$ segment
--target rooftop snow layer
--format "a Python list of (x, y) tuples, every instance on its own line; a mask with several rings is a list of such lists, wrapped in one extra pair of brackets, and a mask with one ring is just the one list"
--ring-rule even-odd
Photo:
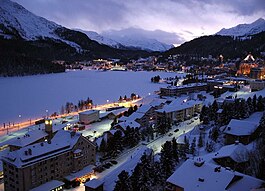
[(95, 189), (102, 185), (104, 182), (100, 180), (96, 179), (93, 179), (85, 183), (85, 186), (91, 188)]
[(64, 182), (63, 182), (56, 180), (52, 180), (50, 181), (45, 183), (37, 187), (30, 190), (31, 191), (42, 191), (53, 190), (53, 189), (64, 185)]
[(18, 150), (11, 152), (10, 152), (3, 156), (3, 159), (6, 160), (11, 163), (18, 167), (26, 166), (29, 163), (35, 162), (41, 159), (43, 159), (56, 154), (64, 152), (67, 150), (71, 149), (77, 141), (81, 135), (80, 133), (75, 133), (68, 131), (67, 131), (62, 130), (57, 132), (51, 141), (51, 143), (45, 142), (38, 143), (24, 147)]
[(237, 172), (231, 171), (219, 166), (208, 163), (205, 163), (201, 166), (197, 166), (193, 163), (196, 161), (189, 159), (181, 165), (166, 181), (172, 184), (176, 185), (182, 188), (186, 191), (196, 191), (194, 190), (207, 191), (211, 190), (218, 191), (222, 191), (226, 190), (233, 191), (248, 191), (252, 189), (252, 188), (256, 188), (260, 186), (264, 181), (242, 174)]
[(237, 144), (227, 145), (222, 147), (221, 149), (214, 154), (213, 159), (228, 157), (229, 157), (234, 160), (234, 161), (239, 163), (241, 162), (245, 162), (249, 160), (248, 150), (247, 149), (243, 144), (239, 143)]
[(238, 136), (242, 136), (251, 135), (258, 127), (258, 122), (254, 123), (255, 122), (244, 121), (242, 120), (232, 119), (227, 126), (224, 132), (224, 133)]

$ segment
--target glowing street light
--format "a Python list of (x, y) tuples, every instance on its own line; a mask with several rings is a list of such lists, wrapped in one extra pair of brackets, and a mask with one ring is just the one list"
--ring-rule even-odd
[(18, 115), (19, 119), (18, 128), (19, 130), (20, 125), (20, 121), (21, 123), (20, 118), (22, 117), (21, 114)]
[(46, 109), (46, 116), (48, 119), (48, 109)]

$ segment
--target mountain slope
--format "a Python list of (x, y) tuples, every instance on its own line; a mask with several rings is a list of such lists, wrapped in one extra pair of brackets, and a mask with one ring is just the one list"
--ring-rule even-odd
[(124, 46), (119, 43), (109, 38), (105, 37), (101, 35), (96, 32), (92, 31), (86, 31), (79, 29), (75, 29), (73, 30), (79, 31), (85, 34), (91, 39), (98, 42), (100, 44), (108, 45), (109, 46), (115, 48), (124, 48), (122, 47)]
[[(87, 37), (87, 35), (81, 32), (68, 29), (57, 24), (35, 15), (16, 3), (9, 0), (0, 0), (0, 55), (1, 59), (0, 76), (3, 75), (7, 76), (11, 75), (25, 75), (37, 73), (49, 73), (53, 71), (52, 67), (52, 60), (63, 60), (67, 61), (86, 60), (90, 60), (96, 58), (127, 58), (146, 56), (150, 53), (143, 51), (138, 51), (120, 50), (112, 48), (106, 45), (103, 45)], [(21, 61), (19, 70), (16, 66), (17, 59)], [(40, 70), (45, 67), (45, 63), (48, 65), (45, 71)], [(59, 70), (53, 72), (62, 71), (62, 67), (59, 67)], [(32, 72), (31, 72), (26, 68), (31, 68)], [(34, 64), (34, 62), (42, 65), (42, 67), (38, 64)], [(33, 63), (29, 66), (27, 64), (29, 63)]]
[(143, 50), (156, 51), (162, 52), (167, 50), (173, 47), (173, 45), (168, 45), (170, 44), (163, 43), (157, 40), (156, 39), (163, 35), (167, 32), (161, 31), (151, 31), (145, 30), (138, 28), (125, 28), (127, 29), (117, 30), (111, 30), (102, 32), (102, 36), (106, 37), (115, 41), (121, 44), (126, 47), (129, 47)]
[(261, 18), (250, 24), (240, 24), (234, 27), (227, 29), (223, 29), (216, 33), (218, 35), (226, 36), (243, 37), (247, 37), (252, 35), (257, 34), (263, 31), (265, 31), (265, 20)]
[[(167, 50), (173, 47), (172, 45), (169, 45), (165, 43), (160, 42), (157, 40), (153, 38), (149, 38), (145, 35), (137, 34), (137, 32), (133, 33), (130, 33), (136, 29), (124, 29), (118, 32), (108, 31), (103, 32), (103, 34), (99, 34), (93, 31), (86, 31), (79, 29), (74, 29), (76, 30), (86, 34), (89, 38), (96, 41), (101, 44), (104, 44), (114, 48), (123, 49), (137, 49), (151, 51), (157, 51), (162, 52)], [(139, 30), (141, 29), (137, 29), (136, 31)], [(125, 33), (123, 34), (120, 33)]]
[(233, 37), (216, 35), (200, 37), (185, 43), (178, 47), (173, 48), (167, 51), (163, 55), (166, 57), (170, 55), (180, 54), (182, 55), (201, 57), (208, 57), (209, 54), (216, 58), (221, 54), (227, 59), (228, 58), (232, 59), (233, 58), (243, 57), (251, 52), (256, 56), (265, 51), (265, 32), (261, 32), (261, 33), (253, 35), (251, 39), (243, 40), (245, 41), (234, 39)]

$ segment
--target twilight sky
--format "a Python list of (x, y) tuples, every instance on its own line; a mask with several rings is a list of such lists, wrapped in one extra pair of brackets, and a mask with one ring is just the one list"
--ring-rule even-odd
[(129, 28), (138, 28), (155, 32), (152, 33), (152, 37), (164, 42), (174, 44), (179, 44), (187, 40), (190, 40), (196, 37), (204, 35), (213, 34), (224, 28), (229, 28), (242, 23), (250, 23), (261, 17), (265, 18), (265, 0), (14, 0), (30, 11), (49, 20), (53, 21), (69, 28), (79, 28), (85, 30), (91, 30), (100, 33), (110, 30), (119, 30)]

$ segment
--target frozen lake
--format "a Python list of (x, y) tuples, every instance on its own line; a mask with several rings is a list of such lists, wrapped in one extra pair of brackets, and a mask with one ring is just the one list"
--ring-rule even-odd
[(46, 115), (46, 110), (48, 110), (50, 115), (53, 112), (60, 112), (61, 106), (66, 104), (66, 102), (72, 102), (76, 105), (80, 99), (86, 100), (88, 96), (93, 100), (94, 104), (104, 104), (109, 100), (110, 102), (118, 100), (120, 96), (127, 95), (127, 98), (132, 93), (136, 93), (142, 97), (159, 89), (163, 84), (155, 84), (150, 81), (151, 77), (158, 75), (162, 77), (173, 77), (183, 75), (183, 74), (160, 72), (133, 72), (129, 71), (125, 72), (115, 71), (109, 71), (105, 72), (84, 70), (86, 71), (73, 71), (64, 73), (32, 76), (5, 78), (0, 78), (0, 109), (0, 127), (5, 123), (11, 122), (11, 123), (20, 121), (18, 115), (21, 115), (21, 121), (38, 118)]

